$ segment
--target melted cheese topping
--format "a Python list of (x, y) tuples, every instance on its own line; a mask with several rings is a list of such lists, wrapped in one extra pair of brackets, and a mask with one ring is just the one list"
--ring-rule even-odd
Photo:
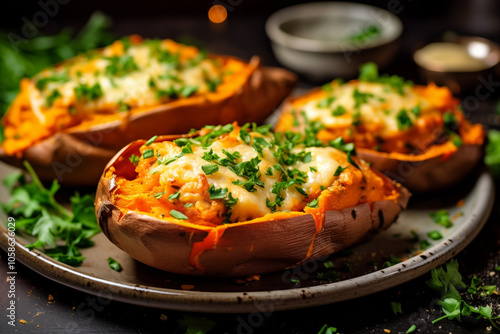
[[(263, 216), (272, 212), (270, 208), (266, 206), (266, 199), (275, 200), (276, 195), (271, 193), (272, 188), (275, 183), (280, 181), (281, 173), (275, 170), (272, 175), (266, 175), (266, 171), (278, 163), (278, 159), (273, 154), (273, 150), (264, 147), (263, 156), (259, 164), (260, 179), (265, 187), (256, 186), (254, 192), (232, 182), (238, 181), (245, 182), (247, 179), (234, 173), (229, 167), (220, 166), (217, 172), (206, 176), (209, 187), (222, 188), (227, 189), (238, 201), (232, 209), (232, 219), (238, 221), (244, 221)], [(278, 207), (276, 211), (300, 211), (309, 202), (313, 199), (298, 192), (296, 187), (302, 188), (306, 194), (319, 194), (321, 186), (328, 188), (337, 177), (333, 176), (340, 164), (338, 160), (343, 161), (347, 165), (343, 153), (333, 148), (327, 147), (317, 148), (293, 149), (291, 153), (298, 153), (304, 151), (311, 154), (311, 162), (298, 162), (292, 166), (307, 175), (304, 184), (290, 187), (283, 191), (284, 202), (282, 206)], [(193, 147), (193, 154), (185, 154), (167, 166), (161, 165), (158, 171), (161, 175), (159, 180), (161, 187), (167, 187), (173, 183), (185, 184), (197, 179), (201, 175), (205, 175), (201, 166), (211, 165), (207, 161), (201, 158), (207, 150), (201, 147)], [(231, 153), (239, 152), (241, 156), (236, 162), (248, 161), (259, 156), (254, 148), (239, 141), (228, 144), (226, 140), (215, 143), (208, 148), (220, 157), (224, 156), (223, 149)], [(168, 153), (163, 158), (172, 158), (176, 155), (172, 149), (168, 149)], [(161, 145), (168, 147), (170, 143), (162, 143)], [(157, 148), (161, 151), (165, 148)]]
[(182, 45), (169, 40), (144, 40), (134, 35), (127, 39), (122, 39), (103, 49), (91, 51), (65, 61), (57, 66), (43, 71), (31, 79), (25, 78), (20, 83), (21, 89), (2, 121), (5, 139), (1, 144), (6, 154), (21, 156), (23, 151), (53, 134), (70, 128), (85, 131), (90, 127), (121, 119), (125, 127), (130, 115), (149, 111), (155, 106), (205, 96), (209, 99), (212, 94), (225, 94), (236, 89), (248, 71), (248, 64), (233, 58), (208, 55), (193, 46)]
[(336, 81), (326, 85), (323, 90), (317, 90), (292, 100), (289, 111), (277, 122), (276, 131), (290, 130), (303, 131), (304, 123), (318, 123), (324, 128), (317, 134), (320, 140), (327, 142), (341, 136), (347, 142), (354, 142), (355, 147), (388, 152), (420, 154), (434, 144), (456, 135), (467, 122), (458, 108), (458, 102), (446, 87), (438, 87), (433, 84), (426, 86), (415, 86), (402, 81), (392, 84), (388, 83), (353, 80), (342, 85)]
[[(118, 41), (99, 52), (78, 56), (65, 63), (61, 68), (44, 70), (34, 77), (33, 81), (41, 93), (33, 99), (38, 103), (47, 107), (54, 105), (58, 107), (65, 106), (72, 106), (75, 111), (88, 113), (126, 111), (130, 109), (150, 106), (179, 97), (186, 97), (193, 94), (203, 94), (214, 89), (213, 84), (221, 79), (220, 67), (216, 67), (216, 61), (207, 57), (194, 47), (181, 45), (169, 40), (163, 41), (147, 41), (125, 47), (122, 41)], [(50, 98), (55, 94), (56, 98)]]
[[(311, 121), (320, 121), (328, 127), (349, 126), (357, 120), (362, 124), (368, 127), (377, 128), (380, 135), (384, 136), (400, 132), (402, 127), (398, 123), (397, 115), (401, 110), (405, 110), (411, 122), (415, 123), (417, 119), (417, 115), (411, 110), (415, 108), (419, 108), (419, 114), (431, 112), (434, 107), (427, 99), (409, 87), (404, 87), (404, 94), (400, 94), (395, 90), (382, 84), (358, 81), (334, 87), (331, 95), (317, 99), (313, 99), (309, 101), (301, 107)], [(323, 99), (328, 99), (329, 97), (333, 98), (331, 103), (321, 103)], [(346, 112), (340, 115), (335, 115), (335, 111), (340, 109)]]
[[(142, 212), (160, 218), (181, 218), (203, 225), (240, 222), (262, 217), (275, 211), (303, 211), (307, 205), (312, 209), (318, 206), (318, 197), (327, 190), (332, 198), (337, 198), (338, 202), (327, 205), (338, 210), (344, 205), (351, 206), (371, 199), (371, 194), (378, 198), (384, 196), (384, 190), (379, 177), (373, 174), (364, 162), (359, 161), (357, 166), (349, 162), (346, 153), (332, 147), (309, 147), (299, 144), (289, 149), (284, 155), (279, 152), (284, 148), (275, 142), (272, 134), (249, 132), (245, 140), (240, 137), (240, 128), (236, 127), (229, 132), (224, 134), (207, 146), (197, 145), (197, 138), (185, 146), (178, 146), (175, 142), (165, 141), (141, 146), (140, 151), (141, 157), (131, 156), (131, 160), (137, 162), (137, 176), (133, 181), (118, 177), (112, 200), (125, 212), (131, 210)], [(264, 143), (261, 149), (256, 149), (256, 143)], [(184, 217), (172, 213), (172, 209), (181, 213)], [(365, 194), (366, 188), (371, 190)]]

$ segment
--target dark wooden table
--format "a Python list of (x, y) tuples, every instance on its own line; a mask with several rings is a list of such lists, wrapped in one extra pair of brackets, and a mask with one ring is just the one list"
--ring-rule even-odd
[[(425, 281), (430, 278), (428, 274), (397, 287), (365, 297), (345, 302), (306, 309), (276, 312), (268, 314), (253, 313), (247, 314), (197, 314), (215, 322), (216, 326), (211, 333), (317, 333), (324, 324), (337, 327), (340, 333), (405, 333), (413, 323), (418, 329), (416, 333), (490, 333), (489, 323), (483, 320), (443, 321), (432, 326), (431, 322), (443, 313), (435, 304), (436, 294), (427, 287)], [(135, 306), (115, 301), (103, 299), (63, 286), (39, 275), (18, 263), (16, 281), (17, 319), (27, 320), (24, 325), (18, 322), (15, 328), (7, 327), (4, 312), (8, 285), (4, 283), (0, 285), (2, 305), (2, 319), (0, 323), (0, 333), (185, 333), (178, 321), (190, 313)], [(211, 52), (236, 55), (247, 60), (257, 53), (267, 65), (278, 65), (272, 54), (263, 26), (265, 21), (265, 15), (241, 16), (234, 14), (225, 25), (215, 27), (204, 17), (192, 17), (184, 14), (179, 16), (171, 15), (166, 18), (142, 19), (116, 19), (113, 30), (119, 35), (138, 33), (148, 37), (176, 37), (188, 35), (203, 41)], [(493, 269), (500, 264), (500, 200), (497, 199), (491, 216), (483, 229), (472, 243), (456, 257), (465, 281), (469, 282), (475, 274), (487, 284), (500, 284), (500, 273)], [(410, 57), (413, 44), (447, 30), (445, 21), (437, 19), (425, 24), (423, 18), (405, 19), (405, 28), (399, 56), (386, 71), (402, 75), (419, 82), (419, 77)], [(494, 92), (490, 99), (481, 102), (481, 107), (470, 117), (484, 120), (486, 116), (491, 115), (498, 100), (499, 92)], [(490, 304), (496, 313), (500, 313), (500, 296), (494, 296), (481, 300), (481, 305)], [(403, 313), (395, 315), (391, 309), (389, 301), (401, 302)], [(8, 272), (5, 252), (1, 252), (0, 273)], [(306, 88), (315, 85), (302, 79), (298, 86)], [(61, 24), (66, 23), (63, 16)]]

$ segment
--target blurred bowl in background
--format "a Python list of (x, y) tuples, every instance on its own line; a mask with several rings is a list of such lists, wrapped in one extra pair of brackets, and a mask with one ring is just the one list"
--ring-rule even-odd
[(430, 43), (415, 51), (412, 58), (419, 67), (422, 76), (424, 80), (448, 87), (456, 94), (472, 91), (480, 84), (479, 79), (482, 75), (486, 81), (488, 76), (493, 72), (500, 60), (500, 46), (496, 43), (481, 37), (477, 37), (449, 35), (442, 40)]
[(281, 64), (314, 81), (328, 80), (337, 77), (347, 78), (356, 76), (360, 65), (369, 61), (374, 62), (382, 68), (391, 61), (398, 51), (398, 41), (403, 29), (402, 23), (396, 16), (385, 10), (372, 6), (354, 3), (338, 2), (314, 2), (288, 7), (280, 10), (271, 15), (266, 22), (266, 32), (271, 41), (271, 45), (276, 58)]

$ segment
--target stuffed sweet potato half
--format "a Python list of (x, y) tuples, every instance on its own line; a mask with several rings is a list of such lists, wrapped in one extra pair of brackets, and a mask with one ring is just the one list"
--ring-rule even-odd
[(424, 86), (415, 85), (397, 76), (379, 76), (375, 64), (367, 64), (361, 70), (359, 80), (354, 80), (346, 83), (336, 80), (301, 96), (288, 99), (276, 127), (277, 131), (291, 130), (296, 132), (303, 131), (307, 123), (314, 123), (317, 130), (317, 139), (327, 142), (341, 136), (346, 142), (355, 144), (359, 156), (372, 164), (377, 169), (406, 186), (413, 192), (424, 192), (440, 189), (454, 184), (470, 172), (482, 157), (483, 150), (484, 132), (482, 126), (470, 124), (461, 111), (458, 100), (453, 97), (449, 89), (431, 84)]
[(105, 235), (120, 248), (139, 261), (162, 270), (180, 274), (222, 276), (241, 276), (285, 269), (311, 259), (334, 253), (388, 227), (407, 204), (409, 197), (407, 190), (371, 168), (363, 161), (353, 155), (352, 145), (338, 140), (331, 146), (325, 146), (310, 137), (289, 133), (271, 133), (267, 127), (229, 125), (206, 128), (189, 136), (162, 136), (133, 142), (121, 150), (107, 165), (98, 186), (95, 205), (98, 221)]
[(150, 137), (154, 134), (186, 133), (193, 127), (199, 128), (207, 124), (223, 124), (234, 121), (247, 122), (262, 122), (275, 107), (288, 95), (296, 80), (293, 74), (282, 69), (261, 67), (257, 56), (248, 63), (233, 57), (209, 54), (193, 46), (182, 45), (170, 40), (143, 40), (138, 36), (132, 36), (115, 42), (110, 46), (75, 57), (21, 82), (21, 90), (2, 120), (5, 138), (0, 149), (0, 159), (19, 166), (23, 159), (28, 160), (43, 180), (57, 178), (66, 185), (94, 185), (99, 178), (105, 165), (118, 150), (133, 140)]

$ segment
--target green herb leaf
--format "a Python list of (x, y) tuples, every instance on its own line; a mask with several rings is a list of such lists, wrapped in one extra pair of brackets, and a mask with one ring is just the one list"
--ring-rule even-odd
[(413, 123), (409, 117), (405, 109), (401, 109), (397, 114), (396, 117), (397, 125), (399, 130), (406, 130), (412, 126), (414, 124)]
[(74, 92), (77, 100), (79, 101), (84, 100), (91, 101), (101, 97), (103, 94), (102, 89), (99, 83), (95, 83), (92, 87), (86, 84), (81, 84), (78, 86), (74, 87)]
[(412, 325), (406, 332), (406, 334), (409, 334), (414, 332), (417, 328), (417, 327), (416, 325)]
[(334, 117), (343, 115), (348, 112), (347, 111), (344, 107), (339, 105), (340, 106), (336, 106), (338, 107), (332, 111), (332, 116), (334, 116)]
[(143, 145), (148, 146), (155, 142), (155, 140), (159, 137), (156, 135), (152, 137)]
[(181, 220), (186, 220), (189, 218), (181, 212), (180, 212), (176, 210), (172, 209), (169, 213), (171, 217)]
[(380, 26), (373, 24), (369, 24), (364, 26), (364, 27), (361, 31), (357, 32), (349, 37), (348, 40), (356, 45), (364, 45), (369, 42), (375, 39), (376, 39), (376, 37), (380, 36), (381, 32), (382, 31)]
[(447, 210), (443, 209), (444, 210), (440, 210), (434, 213), (431, 213), (430, 216), (436, 223), (445, 227), (448, 228), (452, 226), (453, 226), (453, 224), (450, 219), (448, 214)]
[(163, 190), (162, 192), (158, 192), (153, 195), (155, 198), (159, 200), (163, 195), (165, 193)]
[(390, 302), (392, 311), (394, 314), (401, 313), (402, 315), (403, 311), (402, 313), (401, 303), (395, 302)]
[(114, 259), (110, 257), (108, 257), (107, 262), (108, 262), (108, 266), (112, 269), (116, 271), (120, 272), (122, 269), (121, 265)]
[(500, 131), (496, 130), (489, 130), (487, 135), (488, 139), (488, 143), (486, 147), (484, 161), (495, 178), (498, 179), (500, 178)]
[(439, 240), (443, 238), (442, 234), (439, 231), (435, 230), (433, 231), (431, 231), (427, 233), (428, 237), (432, 239), (433, 240)]
[(213, 165), (202, 165), (201, 167), (203, 171), (206, 175), (210, 175), (219, 171), (219, 166), (215, 164), (211, 164)]
[(362, 104), (366, 104), (367, 103), (369, 98), (373, 98), (375, 96), (371, 93), (367, 93), (361, 92), (356, 88), (355, 87), (353, 94), (353, 98), (355, 102), (355, 108), (358, 109)]
[(302, 195), (306, 197), (308, 197), (308, 195), (304, 189), (299, 187), (295, 187), (296, 190)]
[(330, 96), (319, 101), (317, 105), (317, 108), (327, 108), (332, 104), (336, 97)]
[(56, 73), (51, 76), (43, 77), (37, 80), (36, 86), (38, 90), (43, 90), (48, 84), (52, 82), (63, 83), (70, 81), (69, 77), (68, 77), (67, 73), (63, 72), (64, 73)]
[(106, 58), (109, 63), (105, 70), (106, 75), (121, 77), (139, 69), (132, 56), (126, 54), (122, 56), (114, 56)]
[(454, 131), (456, 130), (458, 126), (458, 122), (456, 118), (453, 113), (449, 112), (447, 112), (443, 114), (443, 116), (444, 128), (450, 131)]
[(242, 141), (248, 145), (250, 144), (251, 137), (248, 132), (247, 130), (250, 125), (248, 122), (247, 124), (243, 125), (240, 130), (240, 134), (239, 135)]
[(410, 109), (411, 113), (414, 114), (415, 117), (419, 117), (421, 113), (421, 109), (420, 105), (418, 105)]
[(361, 66), (360, 70), (359, 81), (375, 82), (382, 83), (387, 85), (393, 89), (401, 95), (404, 95), (404, 87), (413, 85), (412, 81), (406, 81), (401, 77), (394, 75), (391, 76), (385, 75), (380, 76), (378, 73), (378, 69), (375, 63), (370, 62)]
[(318, 208), (319, 206), (319, 199), (317, 198), (313, 200), (307, 204), (308, 207), (313, 208)]
[(423, 250), (425, 250), (431, 246), (430, 242), (428, 240), (424, 239), (425, 240), (420, 241), (420, 248)]
[(213, 184), (209, 189), (210, 200), (211, 199), (224, 199), (226, 196), (228, 192), (228, 189), (226, 188), (215, 188), (215, 186)]
[[(56, 201), (54, 197), (59, 188), (58, 181), (54, 181), (49, 189), (45, 188), (42, 184), (29, 163), (23, 162), (31, 177), (32, 181), (28, 183), (25, 178), (17, 173), (13, 176), (7, 177), (4, 182), (11, 192), (10, 201), (2, 206), (5, 213), (10, 216), (16, 216), (16, 228), (25, 233), (37, 237), (36, 241), (25, 247), (43, 249), (47, 255), (58, 261), (75, 266), (80, 265), (84, 259), (79, 252), (79, 248), (94, 245), (90, 238), (100, 231), (96, 219), (93, 205), (94, 197), (90, 195), (80, 196), (77, 192), (70, 198), (72, 211), (69, 211)], [(59, 241), (64, 242), (63, 244), (55, 245)]]
[(461, 275), (458, 271), (459, 266), (457, 261), (454, 258), (443, 266), (433, 269), (431, 273), (432, 278), (426, 282), (429, 287), (437, 292), (442, 296), (443, 296), (443, 300), (447, 298), (452, 298), (457, 300), (461, 300), (461, 296), (457, 289), (465, 289), (466, 286), (462, 279)]
[(205, 334), (211, 331), (216, 325), (216, 323), (204, 317), (184, 314), (183, 318), (177, 320), (180, 326), (185, 329), (185, 334)]
[(330, 334), (337, 333), (337, 328), (333, 327), (329, 327), (326, 323), (317, 334)]
[(145, 159), (149, 158), (154, 157), (154, 150), (152, 149), (148, 149), (144, 151), (142, 156), (143, 156), (144, 160)]
[(180, 191), (177, 192), (168, 196), (169, 201), (173, 202), (174, 200), (179, 198), (181, 193)]
[(47, 107), (51, 107), (57, 98), (58, 98), (62, 96), (58, 90), (53, 90), (51, 94), (47, 97), (46, 101), (46, 105)]
[(339, 176), (344, 170), (348, 168), (349, 167), (344, 167), (338, 166), (334, 174), (334, 176)]
[(180, 95), (186, 98), (192, 95), (197, 91), (198, 87), (196, 86), (184, 86), (180, 91)]

